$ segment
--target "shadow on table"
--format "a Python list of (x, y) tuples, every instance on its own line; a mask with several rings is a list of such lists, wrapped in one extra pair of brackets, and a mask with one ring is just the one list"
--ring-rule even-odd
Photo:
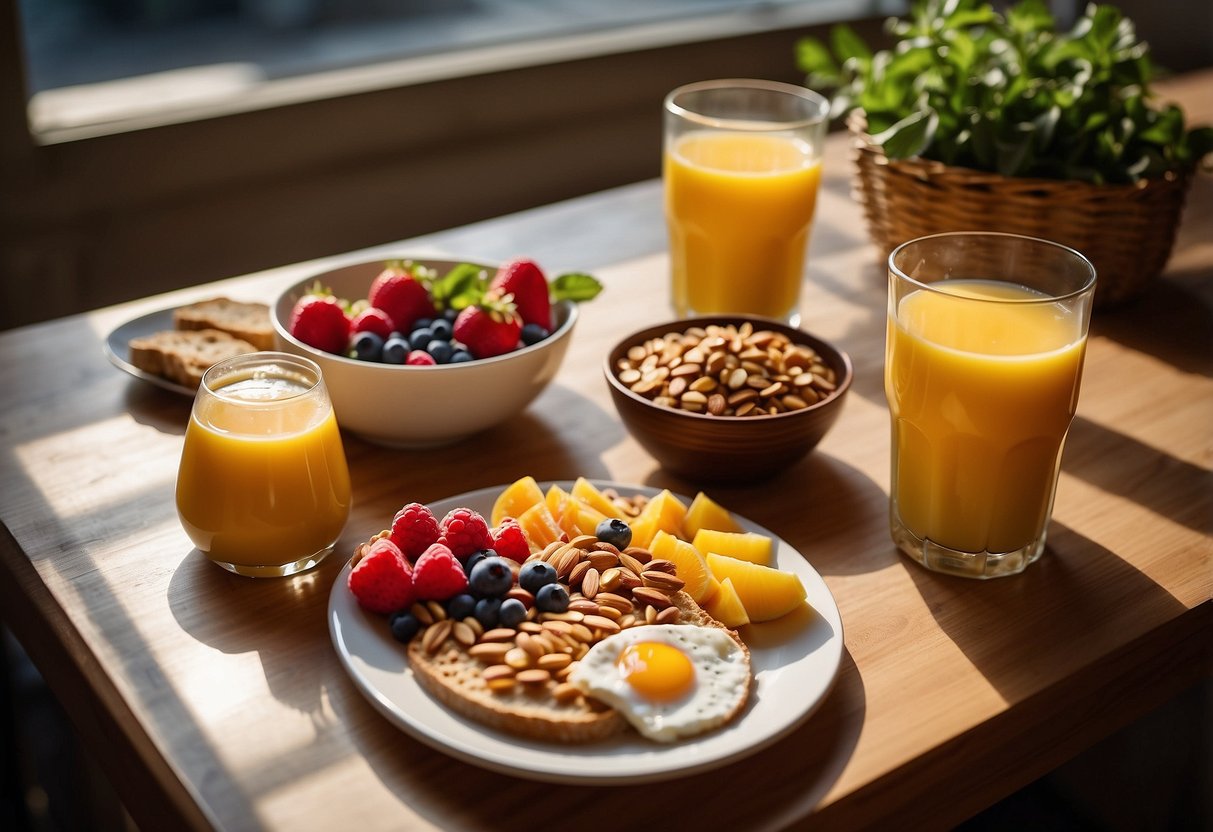
[(1213, 376), (1213, 314), (1208, 291), (1198, 292), (1193, 286), (1202, 283), (1208, 286), (1213, 280), (1213, 271), (1172, 272), (1164, 279), (1154, 281), (1137, 298), (1123, 306), (1097, 310), (1092, 316), (1091, 335), (1107, 337), (1128, 348), (1152, 356), (1185, 372), (1208, 377)]
[[(1063, 464), (1065, 473), (1079, 478), (1109, 493), (1123, 497), (1175, 522), (1197, 531), (1209, 531), (1211, 523), (1209, 495), (1213, 494), (1213, 475), (1206, 469), (1151, 447), (1127, 435), (1077, 415), (1067, 436)], [(1204, 494), (1206, 499), (1194, 501), (1175, 500), (1175, 494)]]
[[(1122, 612), (1126, 598), (1132, 598), (1135, 610), (1155, 609), (1158, 620), (1168, 619), (1184, 609), (1182, 604), (1142, 572), (1100, 544), (1054, 521), (1051, 525), (1045, 555), (1019, 575), (984, 582), (934, 573), (905, 558), (900, 560), (942, 630), (1004, 699), (1013, 704), (1037, 693), (1072, 664), (1074, 645), (1084, 643), (1083, 654), (1096, 655), (1112, 651), (1125, 640)], [(1058, 621), (1065, 622), (1065, 630), (1058, 630)]]
[(128, 384), (123, 397), (125, 408), (136, 423), (154, 428), (164, 434), (184, 435), (188, 423), (194, 399), (136, 380), (131, 380)]
[[(577, 814), (578, 830), (617, 830), (621, 823), (635, 824), (648, 817), (695, 818), (701, 828), (760, 830), (784, 828), (818, 804), (836, 782), (853, 754), (867, 708), (862, 679), (849, 653), (844, 651), (838, 679), (818, 710), (790, 734), (749, 758), (695, 776), (647, 784), (603, 787), (535, 783), (472, 766), (440, 754), (391, 726), (349, 686), (349, 695), (333, 698), (339, 720), (360, 727), (350, 735), (369, 766), (400, 802), (434, 825), (445, 828), (544, 828), (543, 821)], [(393, 734), (391, 742), (383, 742), (384, 731)], [(593, 754), (593, 746), (585, 746), (586, 754)], [(634, 815), (626, 807), (639, 807)], [(586, 814), (586, 807), (600, 808)]]

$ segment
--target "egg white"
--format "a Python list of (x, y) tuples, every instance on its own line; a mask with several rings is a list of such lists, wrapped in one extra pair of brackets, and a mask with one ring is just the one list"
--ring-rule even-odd
[[(727, 722), (747, 696), (751, 671), (748, 656), (724, 630), (690, 625), (645, 625), (626, 629), (595, 644), (570, 673), (568, 680), (586, 694), (600, 700), (621, 713), (642, 735), (659, 742), (669, 742), (707, 732)], [(641, 642), (657, 642), (672, 646), (687, 656), (694, 669), (695, 681), (690, 691), (675, 701), (663, 702), (647, 699), (630, 685), (617, 666), (618, 657), (627, 647)]]

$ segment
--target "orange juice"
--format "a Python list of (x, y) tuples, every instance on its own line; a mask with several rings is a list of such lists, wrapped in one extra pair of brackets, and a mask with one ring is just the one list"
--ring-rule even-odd
[(755, 133), (692, 131), (677, 138), (666, 152), (664, 166), (666, 216), (669, 228), (674, 306), (678, 314), (751, 313), (780, 319), (796, 316), (809, 230), (814, 213), (820, 177), (820, 162), (809, 143), (796, 137)]
[(177, 486), (177, 501), (181, 523), (197, 547), (210, 559), (242, 574), (290, 574), (282, 568), (326, 554), (338, 537), (348, 517), (351, 503), (350, 480), (338, 427), (327, 395), (309, 395), (309, 386), (288, 378), (237, 377), (210, 395), (199, 394), (186, 433)]
[(948, 280), (906, 294), (890, 315), (886, 359), (886, 391), (892, 415), (893, 464), (892, 505), (902, 524), (918, 537), (964, 553), (1011, 553), (1042, 539), (1050, 515), (1063, 442), (1076, 407), (1086, 341), (1083, 317), (1058, 303), (1040, 302), (1044, 297), (1019, 286), (986, 281)]

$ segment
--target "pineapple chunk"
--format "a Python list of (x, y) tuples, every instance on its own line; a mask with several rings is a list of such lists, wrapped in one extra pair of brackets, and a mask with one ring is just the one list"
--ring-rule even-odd
[(626, 513), (600, 491), (584, 477), (579, 477), (575, 482), (571, 490), (571, 495), (608, 518), (628, 519)]
[(738, 595), (730, 578), (726, 578), (719, 583), (719, 588), (715, 595), (704, 605), (705, 610), (715, 619), (726, 626), (734, 629), (750, 623), (747, 612)]
[(529, 508), (544, 501), (544, 495), (537, 482), (533, 476), (526, 476), (517, 480), (502, 491), (495, 501), (490, 514), (490, 521), (492, 526), (497, 526), (506, 516), (518, 518)]
[(697, 602), (703, 602), (714, 591), (711, 574), (703, 557), (695, 547), (688, 543), (663, 530), (658, 530), (648, 548), (654, 557), (671, 561), (675, 564), (677, 576), (685, 582), (684, 590)]
[(729, 532), (743, 532), (743, 528), (735, 521), (730, 512), (701, 491), (696, 495), (688, 509), (684, 524), (684, 529), (688, 537), (693, 539), (701, 529), (708, 529)]
[(701, 552), (706, 553), (711, 552), (763, 565), (770, 565), (772, 558), (772, 540), (767, 536), (751, 532), (726, 532), (707, 529), (701, 529), (693, 538), (692, 543)]
[(726, 579), (730, 580), (735, 591), (744, 607), (751, 622), (769, 621), (780, 617), (797, 608), (805, 601), (807, 594), (798, 576), (793, 573), (710, 552), (706, 557), (706, 561), (713, 574), (721, 581), (722, 589)]

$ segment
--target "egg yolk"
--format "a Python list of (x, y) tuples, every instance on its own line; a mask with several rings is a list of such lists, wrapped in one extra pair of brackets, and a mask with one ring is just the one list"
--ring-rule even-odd
[(694, 683), (694, 668), (689, 658), (680, 650), (667, 644), (655, 642), (638, 642), (625, 648), (616, 661), (621, 674), (631, 687), (647, 699), (658, 701), (670, 701), (680, 698), (692, 688)]

